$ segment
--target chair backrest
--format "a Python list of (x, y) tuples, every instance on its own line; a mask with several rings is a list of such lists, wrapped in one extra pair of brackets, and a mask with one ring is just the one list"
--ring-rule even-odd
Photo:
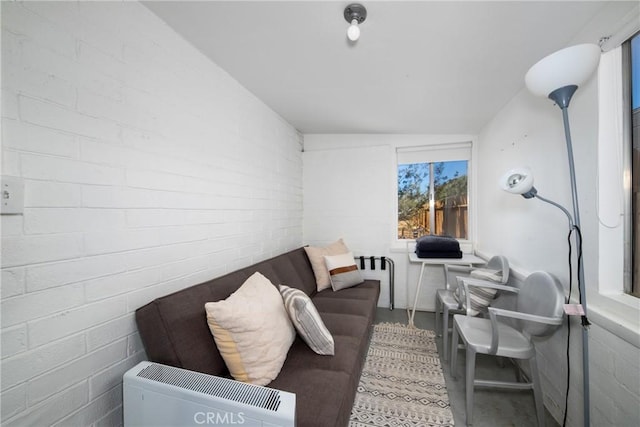
[(506, 284), (508, 280), (510, 268), (509, 267), (509, 263), (506, 257), (502, 256), (494, 256), (486, 263), (486, 268), (494, 270), (499, 270), (502, 274), (502, 280), (499, 282), (502, 284)]
[[(517, 296), (517, 311), (524, 313), (541, 316), (557, 318), (563, 316), (563, 307), (565, 300), (563, 288), (559, 281), (553, 276), (546, 272), (541, 271), (533, 273), (526, 278)], [(523, 321), (519, 321), (522, 331), (527, 333), (531, 336), (546, 336), (551, 334), (560, 326), (556, 325), (546, 325), (538, 323)]]
[[(476, 268), (475, 267), (467, 268), (466, 272), (456, 274), (455, 270), (450, 272), (445, 264), (445, 283), (446, 289), (453, 290), (458, 294), (458, 287), (457, 280), (458, 276), (469, 276), (484, 280), (489, 280), (502, 285), (506, 284), (509, 278), (509, 264), (507, 258), (503, 256), (493, 256), (484, 266)], [(458, 266), (448, 266), (452, 269), (456, 268)], [(497, 270), (501, 275), (494, 274)], [(474, 271), (479, 274), (474, 276)]]

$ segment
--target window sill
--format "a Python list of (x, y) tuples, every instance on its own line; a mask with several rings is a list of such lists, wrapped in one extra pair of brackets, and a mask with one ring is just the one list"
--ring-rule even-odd
[[(408, 247), (412, 248), (408, 250), (414, 251), (415, 243), (415, 239), (409, 239), (405, 240), (395, 240), (391, 245), (389, 249), (390, 253), (407, 253)], [(472, 241), (459, 239), (460, 248), (463, 253), (473, 253), (473, 245)]]
[(638, 348), (640, 348), (640, 299), (626, 294), (589, 294), (587, 302), (589, 320)]

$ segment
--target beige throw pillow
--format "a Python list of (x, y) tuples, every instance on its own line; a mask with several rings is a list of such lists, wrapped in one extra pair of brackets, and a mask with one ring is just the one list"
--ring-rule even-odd
[(208, 324), (219, 351), (234, 379), (258, 385), (266, 385), (276, 378), (284, 363), (289, 349), (295, 338), (295, 330), (284, 307), (280, 293), (272, 283), (260, 273), (256, 272), (235, 292), (225, 300), (206, 303), (205, 308)]
[(304, 248), (313, 269), (316, 280), (318, 292), (327, 289), (331, 287), (331, 283), (328, 270), (324, 258), (326, 256), (343, 254), (349, 252), (349, 250), (341, 238), (339, 240), (325, 247), (311, 247), (309, 246)]

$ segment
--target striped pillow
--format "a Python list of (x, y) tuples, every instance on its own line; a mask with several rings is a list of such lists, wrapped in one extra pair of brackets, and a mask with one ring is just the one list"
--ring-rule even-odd
[(324, 324), (317, 310), (308, 296), (303, 291), (283, 285), (279, 285), (278, 288), (282, 296), (285, 308), (294, 326), (303, 339), (315, 353), (323, 355), (334, 355), (334, 339)]
[[(482, 313), (488, 312), (487, 308), (496, 295), (497, 290), (495, 289), (483, 287), (469, 286), (470, 308), (467, 313), (472, 316), (476, 316)], [(459, 302), (461, 302), (463, 309), (467, 311), (466, 302), (466, 298), (461, 301), (459, 296), (456, 292), (454, 295)]]
[(363, 282), (363, 279), (357, 266), (356, 266), (352, 252), (344, 254), (324, 257), (326, 265), (328, 270), (332, 288), (336, 291), (354, 286)]
[(501, 282), (503, 277), (501, 270), (490, 269), (484, 268), (478, 268), (470, 271), (470, 277), (484, 280), (488, 280), (499, 283)]
[[(471, 306), (468, 312), (469, 315), (474, 316), (487, 312), (487, 308), (495, 297), (497, 292), (496, 289), (484, 287), (470, 286), (469, 291), (470, 302)], [(479, 268), (471, 271), (470, 276), (477, 279), (486, 280), (498, 283), (500, 283), (502, 279), (502, 271), (496, 270)], [(454, 296), (461, 304), (464, 310), (467, 310), (466, 303), (466, 298), (461, 301), (459, 289), (456, 289)]]

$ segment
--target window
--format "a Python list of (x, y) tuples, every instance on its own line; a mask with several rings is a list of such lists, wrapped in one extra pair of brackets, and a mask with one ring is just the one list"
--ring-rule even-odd
[(597, 129), (598, 133), (596, 174), (597, 183), (596, 204), (598, 221), (597, 276), (588, 280), (587, 285), (591, 284), (589, 316), (599, 325), (630, 343), (638, 342), (640, 327), (640, 298), (633, 296), (633, 257), (632, 230), (634, 221), (631, 204), (632, 146), (630, 71), (630, 43), (625, 42), (640, 30), (640, 25), (635, 12), (621, 22), (619, 31), (604, 39), (597, 79), (598, 113)]
[(426, 235), (446, 235), (465, 240), (469, 239), (469, 187), (468, 178), (470, 147), (466, 145), (460, 147), (398, 149), (397, 176), (397, 239), (413, 239)]
[[(633, 198), (638, 199), (637, 191), (640, 174), (637, 158), (638, 137), (636, 136), (634, 149), (632, 118), (632, 74), (631, 31), (630, 36), (618, 39), (625, 41), (621, 46), (619, 41), (602, 54), (598, 75), (598, 97), (599, 111), (598, 128), (597, 203), (599, 254), (598, 258), (597, 305), (602, 309), (636, 325), (640, 303), (638, 284), (639, 279), (638, 268), (640, 249), (637, 236), (640, 232), (638, 224), (638, 204), (634, 207)], [(633, 159), (636, 155), (636, 165), (634, 172)], [(636, 191), (634, 195), (632, 188), (635, 184)], [(635, 58), (637, 64), (638, 55), (636, 50)]]
[(640, 296), (640, 184), (640, 34), (637, 34), (629, 40), (630, 48), (630, 70), (629, 74), (630, 78), (629, 86), (631, 90), (631, 132), (632, 136), (630, 145), (632, 163), (631, 168), (631, 208), (632, 258), (633, 262), (632, 275), (632, 283), (630, 292), (636, 296)]

